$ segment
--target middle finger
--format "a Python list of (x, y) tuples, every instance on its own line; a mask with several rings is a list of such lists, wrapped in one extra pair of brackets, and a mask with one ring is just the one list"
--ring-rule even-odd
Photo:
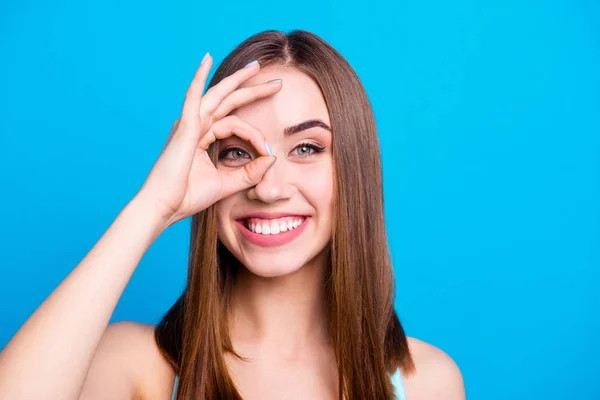
[(214, 120), (218, 120), (228, 115), (233, 110), (247, 104), (251, 103), (256, 100), (267, 97), (279, 91), (282, 87), (281, 79), (276, 79), (248, 87), (241, 88), (236, 90), (225, 98), (214, 112), (213, 114)]
[(257, 62), (251, 65), (250, 64), (238, 70), (232, 74), (226, 77), (209, 89), (207, 91), (203, 97), (200, 107), (201, 116), (211, 116), (226, 96), (227, 96), (240, 86), (242, 83), (258, 73), (260, 67)]

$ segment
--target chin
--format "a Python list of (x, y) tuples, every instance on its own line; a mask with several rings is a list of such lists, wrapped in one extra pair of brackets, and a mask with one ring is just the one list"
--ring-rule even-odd
[(310, 260), (305, 257), (309, 254), (305, 253), (298, 254), (302, 247), (284, 251), (277, 251), (273, 249), (269, 251), (253, 251), (249, 253), (239, 255), (233, 254), (249, 272), (257, 276), (268, 278), (280, 277), (293, 274), (305, 267)]

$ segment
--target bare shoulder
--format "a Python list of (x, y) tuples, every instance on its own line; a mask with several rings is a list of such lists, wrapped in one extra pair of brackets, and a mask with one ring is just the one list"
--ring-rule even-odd
[(407, 396), (411, 400), (431, 400), (435, 399), (456, 400), (465, 400), (465, 390), (462, 375), (458, 366), (452, 358), (442, 350), (428, 343), (412, 337), (408, 337), (409, 348), (412, 355), (416, 370), (414, 373), (403, 377)]
[(125, 321), (110, 324), (107, 328), (97, 349), (84, 386), (81, 399), (92, 399), (101, 398), (151, 400), (170, 399), (171, 391), (175, 376), (174, 371), (159, 351), (154, 339), (154, 326), (135, 322)]

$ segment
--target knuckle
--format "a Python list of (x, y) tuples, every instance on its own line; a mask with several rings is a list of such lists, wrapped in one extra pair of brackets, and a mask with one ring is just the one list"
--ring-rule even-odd
[(250, 163), (245, 164), (243, 168), (243, 176), (246, 183), (250, 185), (254, 185), (257, 179), (256, 180), (257, 175), (258, 177), (256, 164), (253, 162), (248, 162)]
[(224, 78), (221, 82), (223, 82), (226, 86), (233, 85), (238, 86), (244, 79), (245, 69), (241, 69), (239, 70), (238, 70), (232, 74)]
[(260, 85), (259, 86), (253, 87), (250, 90), (249, 97), (251, 101), (255, 101), (269, 93), (268, 90), (270, 88)]
[(218, 123), (224, 129), (233, 129), (237, 126), (236, 122), (237, 118), (233, 116), (227, 116), (222, 118), (215, 123)]
[(205, 150), (209, 147), (211, 143), (213, 143), (216, 139), (215, 135), (214, 134), (211, 130), (200, 139), (199, 144), (200, 147)]
[(212, 124), (210, 129), (209, 132), (213, 132), (217, 134), (218, 134), (222, 133), (225, 129), (224, 128), (224, 124), (223, 120), (218, 120)]
[(202, 103), (198, 112), (198, 116), (203, 120), (205, 120), (212, 121), (212, 117), (210, 113), (207, 110), (208, 106), (204, 103)]
[(221, 101), (220, 108), (223, 108), (227, 110), (230, 109), (232, 109), (234, 105), (229, 97), (226, 97)]
[(221, 121), (225, 121), (226, 124), (231, 125), (238, 125), (240, 121), (240, 119), (238, 116), (234, 115), (229, 115), (227, 116), (222, 118)]
[(239, 107), (243, 104), (242, 100), (237, 92), (234, 92), (223, 101), (226, 102), (227, 108), (229, 110), (237, 109)]
[(236, 80), (236, 79), (239, 75), (239, 71), (237, 71), (222, 79), (220, 83), (223, 83), (224, 85), (228, 85), (234, 81)]
[(211, 130), (205, 137), (209, 144), (215, 141), (216, 139), (215, 133)]

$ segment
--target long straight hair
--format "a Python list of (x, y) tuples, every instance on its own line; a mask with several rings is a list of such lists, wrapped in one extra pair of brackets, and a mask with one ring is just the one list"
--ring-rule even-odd
[[(331, 121), (334, 170), (334, 212), (326, 286), (328, 305), (329, 328), (337, 364), (339, 398), (347, 400), (395, 399), (389, 374), (399, 368), (405, 373), (414, 373), (414, 366), (403, 328), (393, 308), (395, 292), (394, 277), (385, 229), (382, 172), (379, 144), (373, 111), (361, 82), (349, 63), (331, 46), (315, 34), (300, 29), (287, 33), (269, 30), (254, 35), (244, 41), (227, 56), (215, 72), (208, 87), (213, 86), (254, 59), (258, 60), (262, 68), (274, 65), (293, 67), (311, 77), (322, 90)], [(179, 376), (177, 398), (181, 400), (242, 400), (225, 364), (225, 352), (229, 352), (242, 359), (232, 346), (227, 324), (227, 315), (234, 281), (239, 268), (245, 268), (220, 242), (217, 236), (217, 218), (214, 205), (192, 217), (187, 284), (182, 294), (155, 328), (155, 339), (160, 350)], [(208, 149), (213, 160), (216, 164), (216, 145)]]

